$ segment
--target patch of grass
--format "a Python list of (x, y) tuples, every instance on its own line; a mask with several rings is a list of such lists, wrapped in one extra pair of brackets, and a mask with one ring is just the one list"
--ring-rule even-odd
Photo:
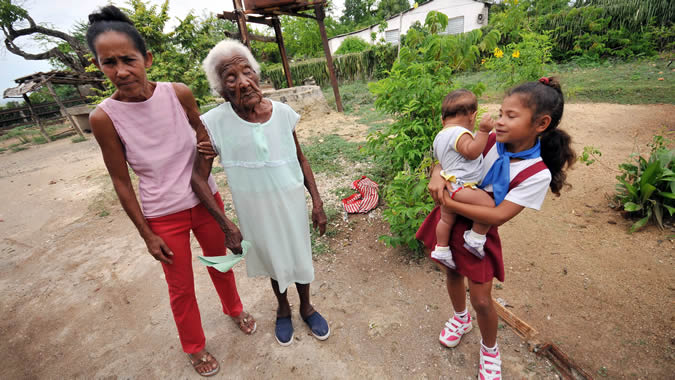
[(314, 138), (310, 144), (302, 146), (302, 151), (310, 163), (313, 171), (317, 173), (343, 173), (348, 169), (349, 163), (358, 162), (365, 162), (367, 158), (360, 153), (360, 144), (355, 142), (349, 142), (336, 135), (326, 135), (320, 137)]
[(213, 174), (215, 174), (219, 173), (224, 172), (224, 168), (221, 166), (213, 166), (211, 170), (212, 175)]
[(48, 140), (44, 137), (40, 135), (36, 136), (35, 135), (32, 139), (33, 144), (44, 144), (48, 142)]
[[(665, 55), (660, 57), (633, 61), (615, 61), (609, 60), (598, 64), (582, 66), (572, 63), (550, 65), (549, 70), (550, 75), (559, 77), (568, 102), (602, 102), (622, 104), (653, 104), (658, 103), (675, 104), (675, 87), (672, 83), (675, 78), (675, 73), (668, 65), (673, 58)], [(494, 73), (481, 71), (461, 74), (455, 77), (460, 86), (469, 86), (481, 81), (486, 84), (487, 88), (480, 101), (500, 103), (506, 90), (498, 86), (497, 78)]]
[[(385, 124), (390, 122), (387, 115), (376, 110), (374, 105), (375, 101), (375, 96), (368, 90), (368, 82), (357, 81), (355, 82), (344, 83), (340, 85), (340, 93), (345, 114), (359, 117), (358, 123), (370, 126), (369, 132), (380, 128)], [(327, 87), (322, 90), (329, 105), (336, 110), (335, 98), (331, 87)]]
[(82, 142), (88, 140), (85, 137), (81, 136), (75, 136), (77, 137), (73, 137), (71, 140), (72, 143), (77, 143)]
[(100, 217), (105, 217), (110, 215), (110, 213), (108, 211), (104, 209), (105, 210), (101, 210), (97, 215)]
[[(28, 142), (27, 137), (23, 136), (26, 135), (28, 131), (26, 131), (29, 126), (29, 125), (26, 126), (24, 126), (16, 127), (8, 131), (4, 135), (0, 136), (0, 141), (8, 140), (13, 138), (17, 138), (23, 143), (24, 143)], [(33, 133), (28, 133), (31, 134)]]
[(310, 224), (310, 232), (311, 230), (310, 236), (311, 240), (312, 254), (316, 256), (325, 254), (330, 252), (330, 248), (327, 242), (327, 237), (325, 234), (322, 238), (317, 231), (311, 227), (313, 226)]
[(8, 148), (0, 147), (0, 153), (2, 153), (8, 150)]
[(355, 191), (349, 187), (345, 186), (344, 187), (340, 187), (333, 189), (333, 194), (337, 196), (339, 199), (343, 199), (354, 193)]
[(16, 153), (17, 152), (22, 151), (28, 149), (28, 146), (24, 145), (27, 143), (16, 143), (11, 145), (10, 144), (9, 148), (11, 151)]
[[(359, 109), (363, 106), (368, 106), (373, 104), (375, 100), (374, 96), (370, 92), (367, 87), (368, 82), (360, 81), (341, 83), (339, 89), (342, 102), (345, 113), (349, 114)], [(322, 90), (329, 106), (336, 110), (335, 97), (331, 86), (322, 89)]]

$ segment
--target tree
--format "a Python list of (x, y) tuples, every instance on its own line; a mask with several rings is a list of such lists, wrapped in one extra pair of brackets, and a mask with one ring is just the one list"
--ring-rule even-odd
[(344, 23), (349, 23), (356, 27), (366, 24), (374, 24), (374, 6), (375, 0), (345, 0), (345, 8), (341, 20)]
[(410, 7), (408, 0), (381, 0), (378, 5), (377, 14), (378, 18), (385, 20), (391, 17), (409, 9)]
[[(5, 37), (5, 47), (12, 53), (20, 56), (27, 60), (50, 60), (55, 61), (76, 72), (83, 73), (90, 62), (87, 57), (88, 50), (85, 44), (74, 36), (58, 30), (45, 27), (36, 23), (26, 10), (8, 0), (0, 0), (0, 26)], [(42, 52), (34, 54), (27, 52), (21, 47), (15, 43), (16, 38), (30, 36), (37, 40), (61, 41), (58, 45)]]

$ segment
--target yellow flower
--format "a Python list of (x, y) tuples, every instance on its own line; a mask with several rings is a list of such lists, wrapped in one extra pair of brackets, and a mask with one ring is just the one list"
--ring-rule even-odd
[(485, 58), (481, 60), (481, 64), (485, 64), (486, 60)]
[(417, 2), (415, 2), (413, 8), (415, 8), (415, 9), (419, 7), (417, 6), (419, 6)]
[(499, 58), (503, 57), (504, 53), (500, 48), (495, 48), (494, 51), (494, 56), (498, 58)]
[(512, 57), (515, 58), (519, 58), (520, 56), (520, 52), (519, 50), (515, 50), (512, 54)]

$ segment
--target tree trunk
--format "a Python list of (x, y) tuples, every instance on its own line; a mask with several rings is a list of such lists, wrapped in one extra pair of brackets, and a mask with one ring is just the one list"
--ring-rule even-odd
[[(4, 34), (6, 38), (4, 42), (7, 49), (12, 53), (22, 57), (27, 60), (42, 60), (55, 59), (77, 73), (84, 73), (89, 62), (86, 56), (88, 49), (74, 37), (66, 33), (56, 30), (47, 28), (36, 24), (30, 16), (26, 14), (23, 18), (30, 24), (27, 28), (15, 29), (11, 22), (2, 21), (1, 26)], [(14, 43), (14, 40), (20, 37), (29, 36), (34, 34), (40, 34), (45, 36), (54, 37), (63, 41), (71, 47), (73, 53), (69, 54), (62, 51), (57, 47), (35, 54), (26, 52)]]

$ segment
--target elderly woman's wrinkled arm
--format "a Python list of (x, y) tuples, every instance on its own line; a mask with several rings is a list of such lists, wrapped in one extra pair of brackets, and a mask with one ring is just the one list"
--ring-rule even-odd
[(209, 159), (197, 153), (191, 179), (191, 185), (193, 190), (203, 204), (218, 223), (221, 229), (225, 234), (225, 245), (233, 252), (237, 254), (242, 252), (241, 242), (242, 236), (239, 229), (226, 215), (224, 211), (219, 206), (214, 197), (208, 184), (208, 178), (210, 174), (213, 161), (213, 158)]
[(302, 152), (295, 131), (293, 135), (296, 147), (297, 156), (303, 173), (305, 186), (309, 192), (313, 202), (312, 215), (313, 228), (318, 229), (321, 237), (325, 233), (327, 220), (323, 207), (323, 203), (320, 196), (310, 165), (308, 161)]

